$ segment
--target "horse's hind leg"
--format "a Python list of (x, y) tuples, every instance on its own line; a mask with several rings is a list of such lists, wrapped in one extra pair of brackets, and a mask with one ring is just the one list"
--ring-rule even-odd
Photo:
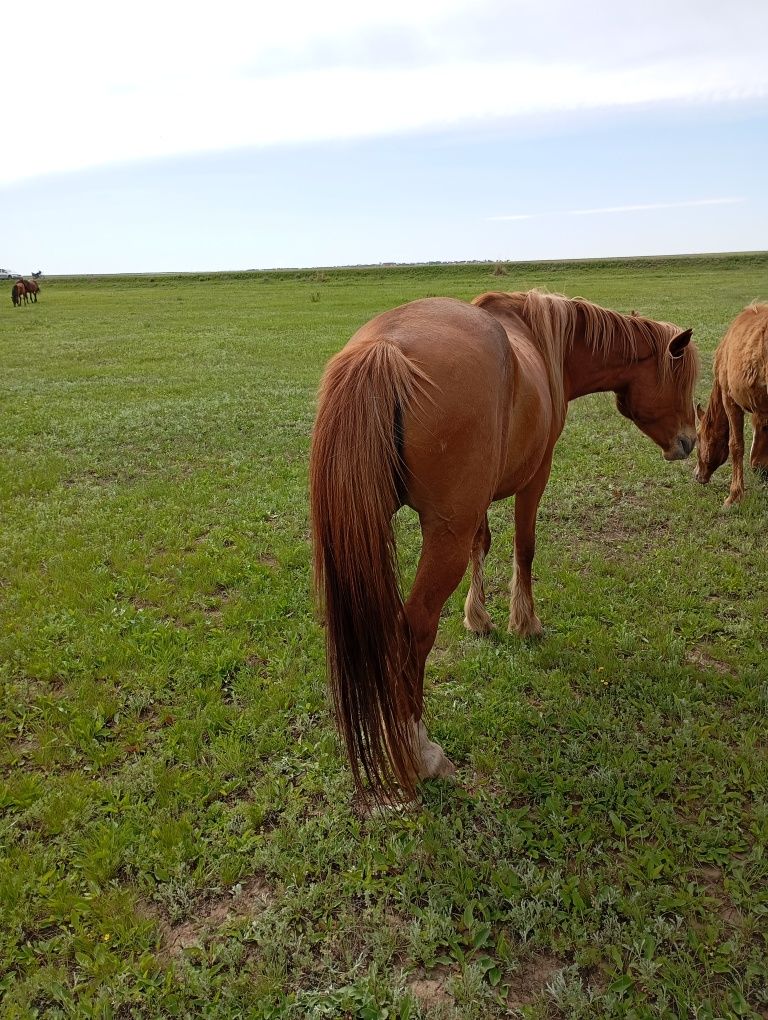
[(741, 501), (744, 495), (743, 460), (744, 456), (744, 437), (743, 433), (744, 419), (744, 410), (724, 392), (723, 401), (730, 427), (729, 442), (729, 452), (732, 464), (732, 475), (729, 495), (724, 504), (725, 507), (729, 507)]
[(483, 565), (491, 544), (491, 536), (486, 513), (481, 524), (474, 537), (471, 552), (472, 577), (469, 591), (465, 603), (464, 625), (466, 629), (479, 635), (489, 634), (493, 628), (492, 621), (486, 609), (483, 579)]
[(422, 718), (424, 669), (427, 657), (434, 643), (443, 606), (464, 575), (477, 526), (476, 519), (465, 525), (453, 521), (448, 527), (443, 521), (429, 521), (422, 517), (423, 546), (415, 580), (405, 608), (415, 643), (415, 652), (417, 661), (416, 686), (414, 693), (414, 722), (420, 759), (417, 764), (418, 778), (433, 778), (452, 775), (454, 767), (439, 745), (429, 740)]

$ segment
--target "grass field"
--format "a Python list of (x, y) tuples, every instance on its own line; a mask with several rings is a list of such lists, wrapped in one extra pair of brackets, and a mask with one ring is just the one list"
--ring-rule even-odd
[[(693, 461), (671, 464), (601, 395), (573, 403), (540, 514), (536, 593), (546, 635), (528, 644), (505, 633), (512, 533), (512, 504), (492, 508), (493, 547), (487, 563), (489, 609), (499, 629), (489, 640), (470, 637), (460, 623), (467, 579), (447, 604), (427, 675), (430, 728), (459, 768), (457, 782), (427, 784), (421, 812), (366, 821), (356, 817), (326, 698), (323, 641), (310, 599), (306, 474), (315, 389), (325, 361), (371, 315), (411, 298), (541, 286), (692, 327), (704, 357), (699, 399), (708, 395), (712, 351), (732, 316), (753, 298), (768, 298), (768, 255), (508, 266), (500, 277), (487, 265), (194, 276), (46, 280), (36, 307), (0, 306), (0, 682), (0, 989), (2, 1017), (355, 1017), (364, 1018), (768, 1017), (768, 666), (766, 660), (768, 490), (748, 472), (745, 504), (724, 514), (729, 468), (703, 489), (692, 480)], [(419, 542), (413, 520), (403, 511), (399, 523), (404, 575), (412, 575)]]

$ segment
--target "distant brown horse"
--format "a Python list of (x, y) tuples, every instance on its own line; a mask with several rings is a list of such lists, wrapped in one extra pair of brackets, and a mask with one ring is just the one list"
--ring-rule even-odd
[(39, 285), (35, 279), (31, 280), (21, 279), (26, 292), (34, 303), (37, 303), (37, 295), (40, 290)]
[(26, 289), (23, 280), (18, 280), (12, 287), (12, 302), (14, 306), (20, 306), (22, 302), (27, 303)]
[[(563, 428), (568, 401), (593, 391), (615, 391), (618, 409), (661, 447), (667, 460), (686, 458), (695, 444), (693, 390), (698, 362), (690, 331), (639, 317), (628, 317), (584, 301), (533, 291), (526, 293), (487, 293), (470, 303), (440, 298), (416, 301), (380, 315), (362, 327), (328, 365), (322, 381), (310, 459), (311, 507), (316, 589), (324, 607), (329, 680), (356, 787), (365, 797), (364, 778), (378, 799), (397, 784), (406, 798), (413, 795), (417, 779), (451, 774), (454, 768), (438, 745), (429, 740), (422, 719), (424, 665), (435, 638), (441, 609), (472, 561), (472, 581), (465, 605), (465, 627), (481, 635), (491, 629), (483, 588), (483, 562), (491, 543), (487, 512), (490, 502), (515, 495), (515, 564), (509, 628), (523, 637), (541, 632), (530, 589), (537, 508), (549, 476), (554, 446)], [(419, 514), (423, 543), (414, 584), (406, 603), (400, 594), (392, 515), (404, 504)]]
[(728, 507), (740, 501), (744, 495), (743, 461), (744, 453), (744, 412), (752, 413), (754, 433), (750, 456), (751, 467), (762, 474), (768, 474), (768, 304), (754, 304), (745, 309), (734, 319), (717, 348), (714, 359), (714, 384), (706, 412), (697, 406), (699, 421), (699, 445), (695, 477), (706, 485), (716, 469), (726, 462), (730, 453), (732, 473), (730, 491), (724, 505)]

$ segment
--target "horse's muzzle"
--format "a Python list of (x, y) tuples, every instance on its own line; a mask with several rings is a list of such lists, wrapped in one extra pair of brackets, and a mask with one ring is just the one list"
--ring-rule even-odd
[(696, 438), (686, 434), (682, 434), (677, 437), (676, 443), (671, 447), (664, 451), (663, 455), (666, 460), (671, 461), (686, 459), (694, 448), (696, 442)]

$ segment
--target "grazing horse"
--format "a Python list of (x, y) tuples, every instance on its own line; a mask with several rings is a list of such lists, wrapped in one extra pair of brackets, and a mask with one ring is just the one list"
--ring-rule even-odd
[(744, 495), (743, 461), (744, 453), (743, 425), (745, 412), (752, 413), (754, 434), (750, 455), (750, 466), (757, 472), (768, 476), (768, 304), (753, 304), (745, 309), (734, 319), (717, 348), (714, 359), (714, 382), (706, 412), (697, 405), (697, 416), (699, 420), (699, 444), (695, 477), (702, 484), (708, 483), (714, 471), (731, 457), (732, 471), (730, 490), (724, 505), (728, 507), (742, 500)]
[(20, 306), (23, 300), (27, 304), (26, 289), (22, 280), (18, 280), (12, 287), (12, 302), (14, 306)]
[[(483, 591), (482, 565), (491, 543), (487, 512), (490, 502), (515, 495), (515, 562), (509, 629), (524, 637), (542, 632), (530, 589), (537, 511), (570, 400), (595, 391), (615, 391), (618, 409), (660, 446), (667, 461), (686, 458), (696, 442), (693, 396), (698, 361), (690, 330), (610, 311), (586, 301), (532, 290), (527, 293), (486, 293), (469, 302), (441, 298), (418, 300), (379, 315), (362, 327), (328, 364), (322, 382), (309, 462), (315, 586), (324, 610), (329, 681), (358, 794), (383, 799), (396, 785), (410, 799), (418, 779), (452, 774), (454, 766), (427, 734), (422, 718), (424, 665), (435, 638), (441, 609), (472, 561), (472, 579), (465, 605), (465, 627), (481, 635), (492, 629)], [(419, 514), (423, 543), (414, 584), (406, 603), (400, 594), (392, 515), (404, 504)]]
[(35, 279), (30, 281), (22, 279), (24, 280), (20, 281), (24, 284), (25, 290), (33, 302), (37, 304), (37, 295), (40, 289), (39, 285)]

